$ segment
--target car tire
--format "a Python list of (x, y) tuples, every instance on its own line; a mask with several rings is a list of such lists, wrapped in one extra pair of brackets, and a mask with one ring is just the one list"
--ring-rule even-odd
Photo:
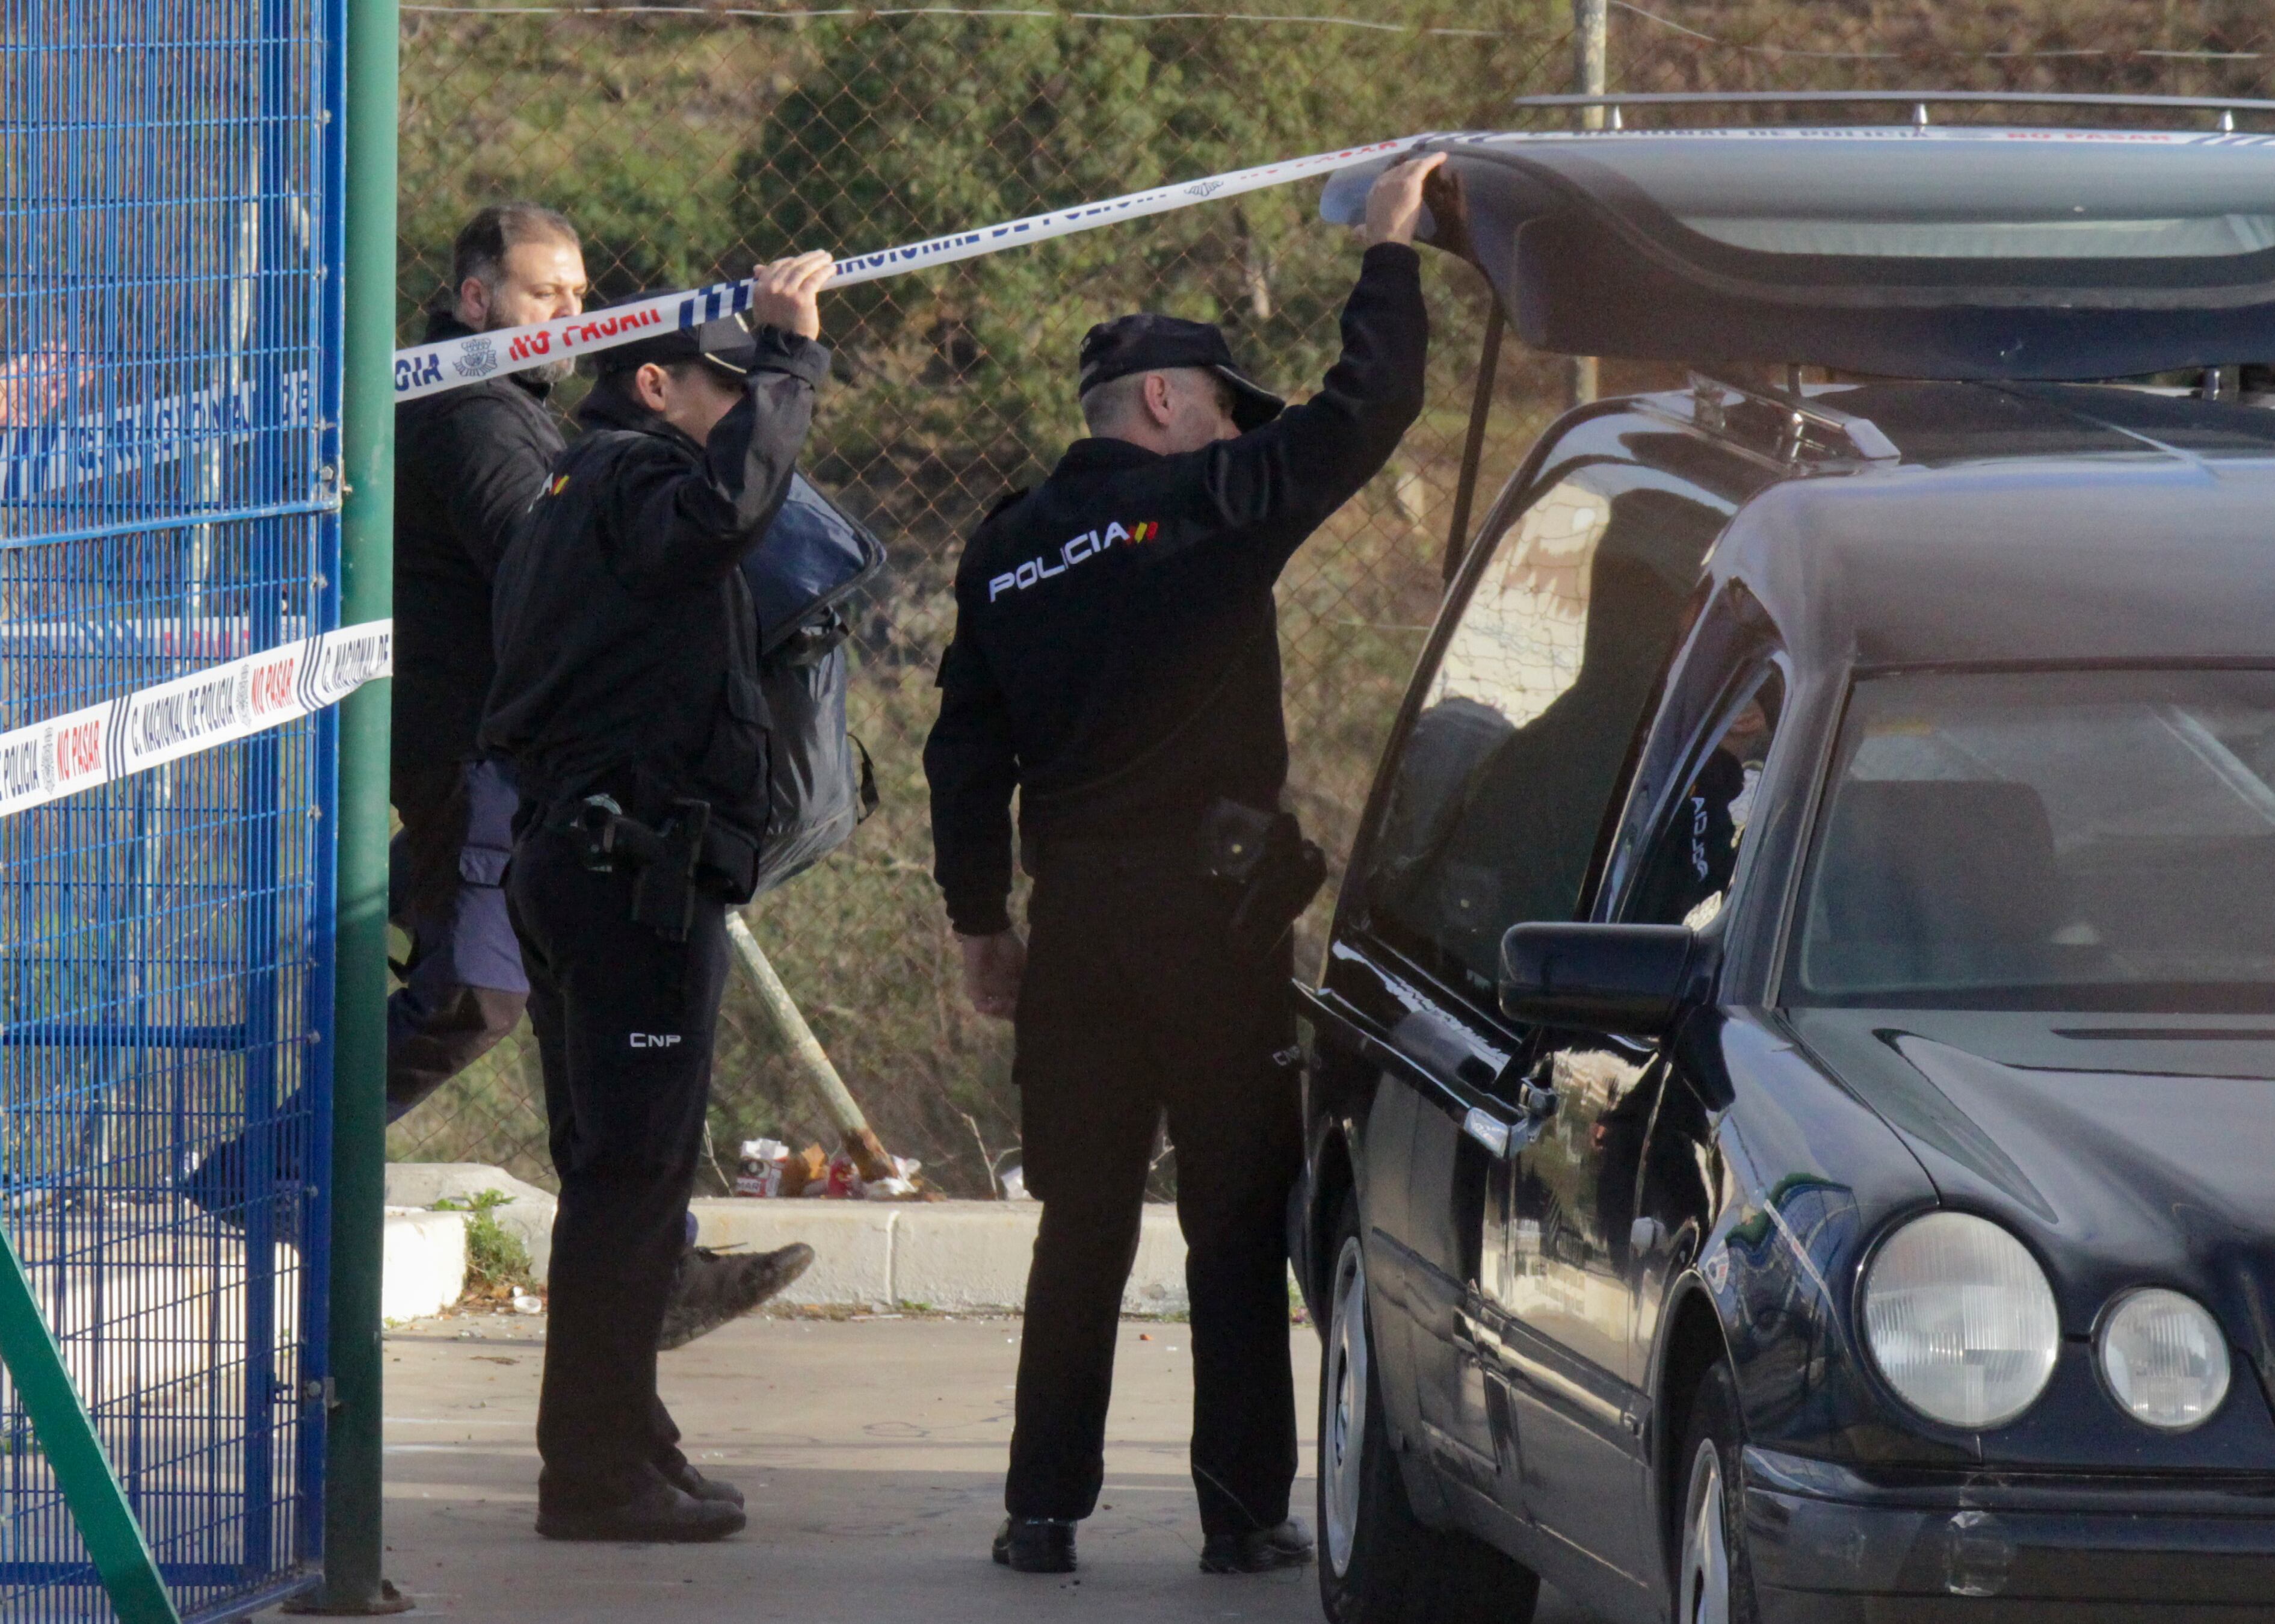
[(1528, 1624), (1533, 1614), (1538, 1582), (1535, 1575), (1472, 1537), (1432, 1530), (1416, 1518), (1391, 1447), (1373, 1345), (1356, 1196), (1348, 1197), (1331, 1246), (1318, 1439), (1318, 1574), (1323, 1612), (1334, 1624)]
[(1695, 1395), (1681, 1456), (1682, 1495), (1675, 1512), (1674, 1624), (1757, 1624), (1757, 1613), (1743, 1513), (1741, 1461), (1743, 1436), (1735, 1381), (1727, 1363), (1718, 1361), (1703, 1377)]

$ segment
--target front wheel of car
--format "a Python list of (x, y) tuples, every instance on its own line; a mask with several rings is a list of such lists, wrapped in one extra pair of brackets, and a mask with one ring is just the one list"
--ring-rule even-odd
[(1335, 1261), (1327, 1294), (1328, 1326), (1321, 1376), (1317, 1472), (1320, 1546), (1318, 1571), (1323, 1610), (1333, 1624), (1530, 1624), (1539, 1582), (1531, 1572), (1468, 1535), (1432, 1531), (1416, 1518), (1390, 1446), (1372, 1341), (1357, 1204), (1347, 1198), (1331, 1254)]
[(1718, 1362), (1706, 1372), (1696, 1394), (1681, 1458), (1685, 1464), (1683, 1497), (1677, 1508), (1678, 1561), (1675, 1575), (1675, 1624), (1755, 1624), (1757, 1617), (1745, 1529), (1739, 1466), (1742, 1433), (1735, 1382), (1727, 1363)]

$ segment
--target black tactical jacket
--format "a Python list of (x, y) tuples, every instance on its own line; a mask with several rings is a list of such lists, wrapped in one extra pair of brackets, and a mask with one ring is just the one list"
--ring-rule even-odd
[[(397, 406), (394, 578), (396, 645), (391, 764), (398, 805), (419, 807), (442, 797), (457, 781), (459, 763), (471, 754), (494, 670), (491, 618), (493, 579), (515, 531), (563, 448), (563, 435), (544, 403), (550, 387), (523, 374), (482, 381)], [(425, 342), (465, 336), (472, 330), (446, 313), (431, 317)]]
[(1372, 248), (1342, 314), (1342, 352), (1315, 397), (1260, 428), (1198, 451), (1168, 457), (1112, 438), (1076, 442), (1040, 487), (999, 507), (970, 538), (957, 571), (957, 629), (941, 666), (941, 709), (926, 751), (938, 878), (954, 927), (968, 935), (1002, 930), (1012, 869), (1011, 792), (1020, 789), (1020, 827), (1027, 835), (1165, 841), (1193, 836), (1206, 806), (1221, 796), (1264, 808), (1275, 805), (1288, 772), (1274, 584), (1295, 548), (1380, 469), (1422, 406), (1427, 325), (1415, 250), (1387, 244)]
[[(482, 749), (511, 760), (526, 802), (561, 804), (595, 792), (611, 793), (633, 817), (660, 820), (676, 797), (709, 801), (713, 828), (753, 861), (767, 820), (767, 719), (759, 685), (757, 618), (738, 562), (760, 541), (785, 498), (829, 355), (818, 343), (767, 327), (745, 394), (701, 447), (604, 381), (578, 412), (586, 432), (563, 453), (499, 571), (495, 616), (497, 670), (479, 737)], [(732, 901), (746, 900), (750, 877), (722, 854), (711, 858), (713, 883)]]

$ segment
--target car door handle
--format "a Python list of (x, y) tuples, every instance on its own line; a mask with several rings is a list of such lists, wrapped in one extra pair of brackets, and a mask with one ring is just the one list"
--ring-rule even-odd
[(1518, 1137), (1518, 1128), (1481, 1107), (1472, 1107), (1468, 1110), (1462, 1124), (1462, 1130), (1465, 1136), (1481, 1145), (1497, 1159), (1504, 1159), (1510, 1153), (1513, 1143)]

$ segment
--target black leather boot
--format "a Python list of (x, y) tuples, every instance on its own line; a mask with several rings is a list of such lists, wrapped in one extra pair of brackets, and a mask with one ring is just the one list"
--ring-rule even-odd
[(1304, 1523), (1293, 1516), (1273, 1529), (1211, 1535), (1206, 1538), (1199, 1563), (1202, 1572), (1214, 1574), (1258, 1573), (1307, 1565), (1314, 1560), (1313, 1541)]
[(744, 1530), (747, 1519), (741, 1506), (719, 1499), (699, 1499), (659, 1476), (650, 1479), (629, 1501), (605, 1508), (558, 1509), (540, 1504), (535, 1530), (547, 1538), (565, 1541), (699, 1543), (714, 1541)]
[(1075, 1523), (1070, 1520), (1029, 1517), (1007, 1517), (994, 1537), (993, 1547), (994, 1560), (1022, 1573), (1068, 1573), (1076, 1569)]

